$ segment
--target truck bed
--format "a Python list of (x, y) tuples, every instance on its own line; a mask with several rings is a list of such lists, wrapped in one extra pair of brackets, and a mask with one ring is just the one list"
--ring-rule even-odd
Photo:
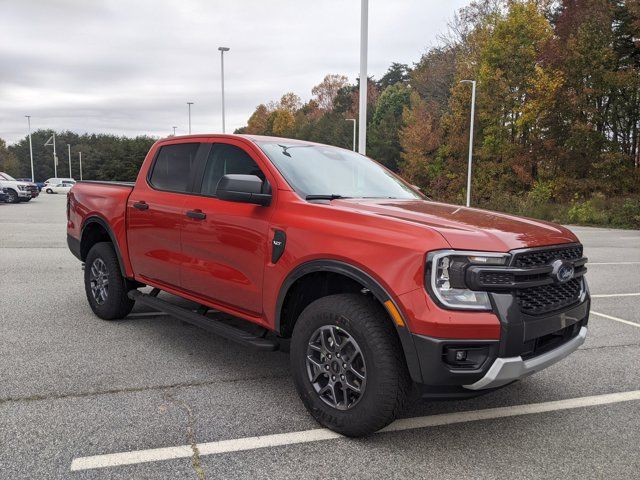
[(85, 181), (76, 183), (68, 195), (69, 210), (68, 219), (68, 234), (79, 241), (82, 235), (83, 221), (90, 219), (104, 222), (104, 225), (110, 227), (113, 236), (112, 240), (118, 247), (125, 272), (129, 275), (133, 274), (129, 258), (126, 230), (126, 214), (127, 202), (134, 186), (134, 182)]

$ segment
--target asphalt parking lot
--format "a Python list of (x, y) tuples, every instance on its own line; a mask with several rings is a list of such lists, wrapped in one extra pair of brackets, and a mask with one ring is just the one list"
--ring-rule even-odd
[(416, 401), (391, 430), (360, 440), (344, 439), (320, 429), (305, 411), (290, 380), (287, 354), (254, 352), (163, 315), (157, 315), (137, 307), (128, 319), (117, 322), (103, 322), (93, 315), (85, 299), (80, 264), (65, 247), (65, 195), (44, 195), (27, 204), (0, 205), (0, 479), (70, 478), (323, 478), (637, 478), (640, 470), (640, 232), (581, 227), (573, 228), (585, 245), (590, 262), (588, 276), (593, 299), (588, 340), (576, 353), (557, 365), (499, 391), (472, 400), (440, 402)]

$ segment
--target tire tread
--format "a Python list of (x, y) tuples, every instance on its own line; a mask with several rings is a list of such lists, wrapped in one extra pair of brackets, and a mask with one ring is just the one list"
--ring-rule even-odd
[[(307, 408), (317, 421), (323, 425), (344, 435), (356, 437), (371, 434), (387, 425), (400, 415), (405, 406), (412, 385), (398, 336), (390, 319), (381, 305), (373, 298), (359, 294), (338, 294), (321, 298), (313, 302), (302, 312), (294, 330), (292, 341), (292, 367), (297, 388)], [(316, 395), (309, 395), (308, 389), (304, 388), (306, 371), (302, 369), (294, 356), (302, 350), (306, 351), (307, 337), (302, 333), (312, 333), (306, 331), (305, 324), (313, 323), (314, 330), (319, 317), (329, 318), (342, 316), (348, 319), (366, 339), (369, 351), (375, 352), (376, 370), (373, 374), (378, 377), (377, 385), (367, 387), (375, 387), (375, 391), (365, 390), (365, 394), (374, 396), (365, 405), (364, 398), (351, 410), (345, 411), (355, 413), (349, 415), (325, 405)], [(371, 375), (368, 364), (367, 368), (368, 382)]]

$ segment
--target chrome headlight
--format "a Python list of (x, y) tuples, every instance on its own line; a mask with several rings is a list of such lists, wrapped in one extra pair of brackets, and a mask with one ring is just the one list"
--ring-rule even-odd
[(469, 290), (465, 282), (466, 268), (470, 265), (507, 265), (510, 255), (501, 253), (445, 250), (432, 252), (428, 254), (425, 280), (428, 290), (438, 303), (447, 308), (463, 310), (492, 310), (488, 292)]

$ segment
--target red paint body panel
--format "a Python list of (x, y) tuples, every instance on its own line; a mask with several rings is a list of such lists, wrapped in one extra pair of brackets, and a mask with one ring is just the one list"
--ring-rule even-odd
[[(263, 311), (263, 279), (265, 264), (270, 255), (269, 220), (275, 209), (251, 204), (229, 202), (208, 196), (186, 195), (182, 242), (183, 263), (181, 288), (210, 302), (215, 302), (252, 315), (261, 315)], [(272, 185), (277, 185), (277, 180), (266, 164), (266, 159), (253, 150), (247, 147), (246, 143), (233, 138), (218, 138), (215, 142), (233, 145), (245, 149), (264, 173)], [(197, 210), (207, 215), (203, 220), (186, 218), (186, 210)], [(274, 188), (273, 203), (277, 202), (278, 191)], [(211, 143), (213, 139), (203, 139), (202, 142)]]
[[(467, 339), (500, 339), (500, 324), (494, 313), (443, 310), (433, 302), (424, 287), (425, 259), (428, 251), (448, 248), (502, 252), (514, 249), (577, 242), (576, 236), (563, 227), (545, 222), (475, 209), (417, 200), (346, 199), (323, 203), (305, 201), (298, 196), (249, 136), (223, 135), (197, 135), (161, 140), (154, 145), (145, 160), (133, 189), (121, 186), (78, 183), (69, 194), (71, 205), (68, 229), (70, 235), (80, 240), (82, 222), (91, 215), (100, 216), (112, 229), (122, 256), (127, 276), (270, 328), (275, 328), (278, 295), (287, 276), (297, 267), (307, 262), (322, 259), (341, 260), (366, 272), (386, 290), (399, 308), (411, 332), (432, 337)], [(243, 148), (263, 171), (273, 188), (273, 200), (269, 207), (223, 201), (213, 197), (156, 191), (147, 183), (147, 173), (156, 153), (162, 145), (188, 142), (229, 143)], [(277, 229), (286, 231), (287, 240), (285, 252), (276, 264), (271, 263), (271, 242)], [(206, 214), (205, 221), (186, 217), (186, 211), (196, 209)], [(146, 201), (150, 209), (136, 210), (133, 203)]]
[(77, 183), (68, 194), (69, 207), (68, 234), (80, 241), (82, 231), (85, 221), (91, 217), (98, 217), (111, 227), (124, 265), (126, 276), (133, 278), (133, 269), (131, 265), (128, 247), (125, 214), (125, 209), (128, 198), (132, 191), (132, 187), (102, 183)]

